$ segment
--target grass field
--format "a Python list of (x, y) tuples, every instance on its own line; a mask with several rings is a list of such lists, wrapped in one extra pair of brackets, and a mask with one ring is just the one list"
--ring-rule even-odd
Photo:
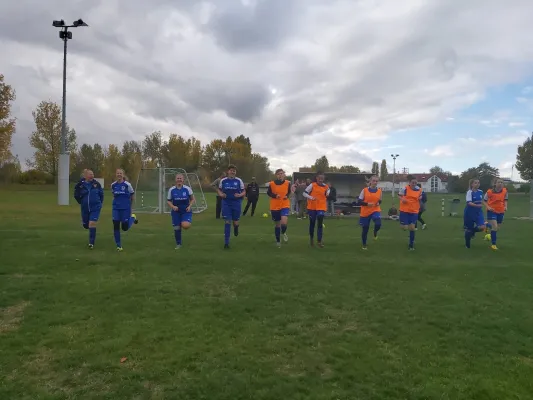
[[(512, 196), (507, 221), (499, 239), (500, 252), (493, 253), (479, 235), (471, 250), (464, 249), (461, 218), (440, 218), (440, 195), (429, 199), (427, 216), (428, 230), (417, 232), (417, 252), (407, 252), (407, 234), (400, 232), (398, 223), (385, 221), (378, 243), (371, 242), (367, 252), (361, 252), (357, 219), (326, 220), (324, 249), (308, 248), (307, 222), (291, 219), (289, 229), (290, 243), (281, 249), (274, 248), (272, 221), (258, 217), (243, 219), (240, 237), (232, 239), (232, 250), (223, 251), (223, 226), (213, 216), (213, 209), (194, 217), (192, 230), (184, 234), (184, 248), (176, 253), (168, 215), (139, 215), (140, 223), (123, 238), (124, 253), (115, 253), (108, 201), (100, 223), (95, 250), (86, 250), (87, 234), (80, 226), (77, 206), (56, 207), (55, 188), (0, 188), (0, 399), (270, 399), (274, 400), (297, 399), (533, 399), (533, 279), (532, 222), (511, 219), (527, 213), (528, 199), (524, 196)], [(266, 198), (260, 199), (260, 214), (267, 209)]]

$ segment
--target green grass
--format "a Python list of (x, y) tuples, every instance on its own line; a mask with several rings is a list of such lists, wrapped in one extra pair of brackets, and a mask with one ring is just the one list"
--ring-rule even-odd
[[(168, 215), (139, 215), (140, 224), (123, 237), (124, 253), (115, 253), (108, 201), (100, 222), (96, 249), (86, 250), (87, 234), (79, 225), (78, 207), (56, 207), (55, 188), (13, 188), (0, 190), (0, 399), (273, 399), (480, 399), (531, 399), (533, 391), (533, 269), (531, 243), (532, 223), (511, 218), (526, 213), (529, 200), (524, 196), (511, 196), (509, 216), (500, 235), (500, 252), (492, 253), (480, 235), (469, 251), (464, 248), (460, 218), (440, 217), (440, 196), (431, 197), (427, 214), (428, 230), (417, 232), (417, 252), (407, 252), (407, 237), (394, 222), (385, 221), (379, 242), (370, 244), (368, 252), (361, 252), (357, 219), (327, 220), (324, 249), (310, 249), (307, 244), (307, 221), (289, 220), (290, 243), (279, 250), (273, 246), (273, 229), (270, 219), (244, 217), (239, 238), (232, 238), (232, 250), (223, 252), (223, 226), (213, 218), (213, 209), (194, 217), (192, 229), (184, 234), (184, 248), (176, 253)], [(267, 209), (267, 198), (260, 199), (260, 214)]]

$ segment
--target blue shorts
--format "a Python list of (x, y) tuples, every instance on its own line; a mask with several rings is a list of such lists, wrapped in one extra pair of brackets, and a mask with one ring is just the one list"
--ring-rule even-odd
[(399, 217), (400, 223), (403, 226), (414, 225), (417, 223), (418, 219), (418, 213), (412, 213), (404, 212), (400, 211)]
[(87, 226), (89, 222), (97, 222), (99, 219), (101, 210), (99, 208), (98, 210), (94, 210), (88, 211), (82, 210), (81, 217), (82, 215), (82, 224)]
[(381, 220), (381, 213), (376, 211), (377, 212), (374, 212), (370, 215), (366, 217), (360, 217), (359, 221), (359, 225), (360, 225), (364, 227), (369, 226), (371, 221), (375, 222), (373, 223), (375, 224), (380, 222)]
[(112, 221), (129, 222), (131, 215), (131, 209), (121, 209), (117, 210), (113, 209), (112, 212)]
[(468, 230), (473, 230), (477, 227), (480, 227), (485, 226), (485, 222), (483, 214), (480, 208), (479, 212), (469, 212), (465, 209), (464, 216), (464, 228)]
[(289, 208), (284, 208), (280, 210), (271, 210), (271, 215), (272, 219), (274, 222), (278, 222), (281, 221), (281, 217), (288, 217), (290, 213), (290, 212)]
[(228, 201), (224, 199), (222, 202), (222, 216), (224, 220), (229, 221), (239, 221), (241, 216), (242, 201), (238, 200), (234, 201)]
[(308, 214), (310, 219), (315, 219), (318, 217), (324, 217), (325, 213), (325, 211), (321, 210), (308, 210)]
[(177, 226), (181, 226), (181, 223), (184, 222), (192, 223), (192, 212), (187, 212), (171, 211), (171, 214), (172, 226), (177, 227)]
[(498, 213), (491, 211), (487, 211), (487, 220), (490, 221), (494, 220), (498, 223), (496, 224), (502, 224), (504, 219), (504, 213)]

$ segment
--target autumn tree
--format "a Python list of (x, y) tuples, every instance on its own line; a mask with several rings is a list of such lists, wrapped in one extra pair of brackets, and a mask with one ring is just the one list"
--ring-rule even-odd
[[(57, 179), (58, 174), (58, 167), (59, 155), (61, 151), (61, 128), (62, 122), (60, 106), (53, 102), (49, 101), (42, 101), (32, 113), (35, 124), (35, 129), (30, 138), (30, 145), (35, 148), (33, 159), (26, 161), (29, 167), (48, 173)], [(76, 149), (76, 132), (67, 125), (66, 130), (66, 150), (73, 153)]]
[(531, 137), (527, 138), (522, 145), (518, 147), (516, 162), (515, 166), (519, 172), (522, 179), (527, 180), (533, 180), (533, 133)]
[(381, 181), (386, 181), (388, 178), (388, 171), (386, 159), (383, 159), (381, 162), (379, 174), (379, 177)]
[(11, 159), (12, 153), (11, 155), (12, 138), (16, 129), (16, 124), (15, 119), (11, 115), (11, 104), (15, 99), (15, 92), (12, 87), (4, 82), (4, 76), (0, 73), (0, 162), (5, 162)]
[(162, 154), (163, 144), (162, 135), (160, 131), (156, 131), (146, 136), (145, 137), (142, 142), (142, 152), (143, 162), (148, 163), (151, 165), (161, 164), (163, 160)]
[(139, 143), (135, 141), (127, 141), (122, 145), (121, 158), (121, 166), (125, 171), (127, 175), (130, 180), (136, 179), (141, 169), (142, 165), (142, 155), (141, 148)]
[[(119, 148), (115, 145), (111, 143), (104, 151), (104, 159), (102, 175), (104, 178), (105, 182), (113, 182), (115, 178), (115, 173), (118, 168), (124, 168), (121, 164), (121, 160), (122, 156)], [(129, 173), (126, 170), (126, 174), (129, 180), (133, 178), (127, 174)]]
[(228, 164), (226, 156), (226, 142), (219, 139), (214, 139), (209, 144), (204, 147), (203, 156), (203, 165), (204, 169), (208, 172), (210, 180), (215, 178), (213, 177), (218, 177), (221, 173), (226, 170)]

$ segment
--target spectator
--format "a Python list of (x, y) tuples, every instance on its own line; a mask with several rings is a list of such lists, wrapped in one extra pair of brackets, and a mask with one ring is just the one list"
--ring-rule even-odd
[(247, 185), (246, 190), (246, 194), (247, 202), (243, 214), (244, 217), (249, 210), (250, 205), (252, 206), (251, 213), (252, 218), (254, 215), (257, 204), (259, 197), (259, 186), (256, 182), (256, 178), (253, 176), (251, 182)]
[(291, 205), (291, 214), (294, 214), (298, 212), (298, 205), (295, 194), (297, 188), (299, 184), (299, 180), (297, 179), (291, 186), (291, 193), (290, 197)]
[(295, 188), (295, 201), (297, 202), (298, 212), (298, 217), (296, 218), (300, 219), (305, 218), (306, 208), (307, 201), (303, 194), (305, 190), (308, 185), (302, 182)]
[(221, 179), (222, 179), (227, 175), (223, 172), (215, 181), (211, 183), (211, 186), (215, 188), (216, 191), (217, 189), (216, 204), (216, 219), (220, 219), (222, 203), (222, 199), (218, 194), (218, 190)]
[(329, 210), (331, 216), (335, 216), (335, 207), (334, 205), (337, 200), (337, 194), (336, 189), (333, 184), (334, 183), (329, 183), (329, 187), (330, 191), (328, 198), (328, 212)]

